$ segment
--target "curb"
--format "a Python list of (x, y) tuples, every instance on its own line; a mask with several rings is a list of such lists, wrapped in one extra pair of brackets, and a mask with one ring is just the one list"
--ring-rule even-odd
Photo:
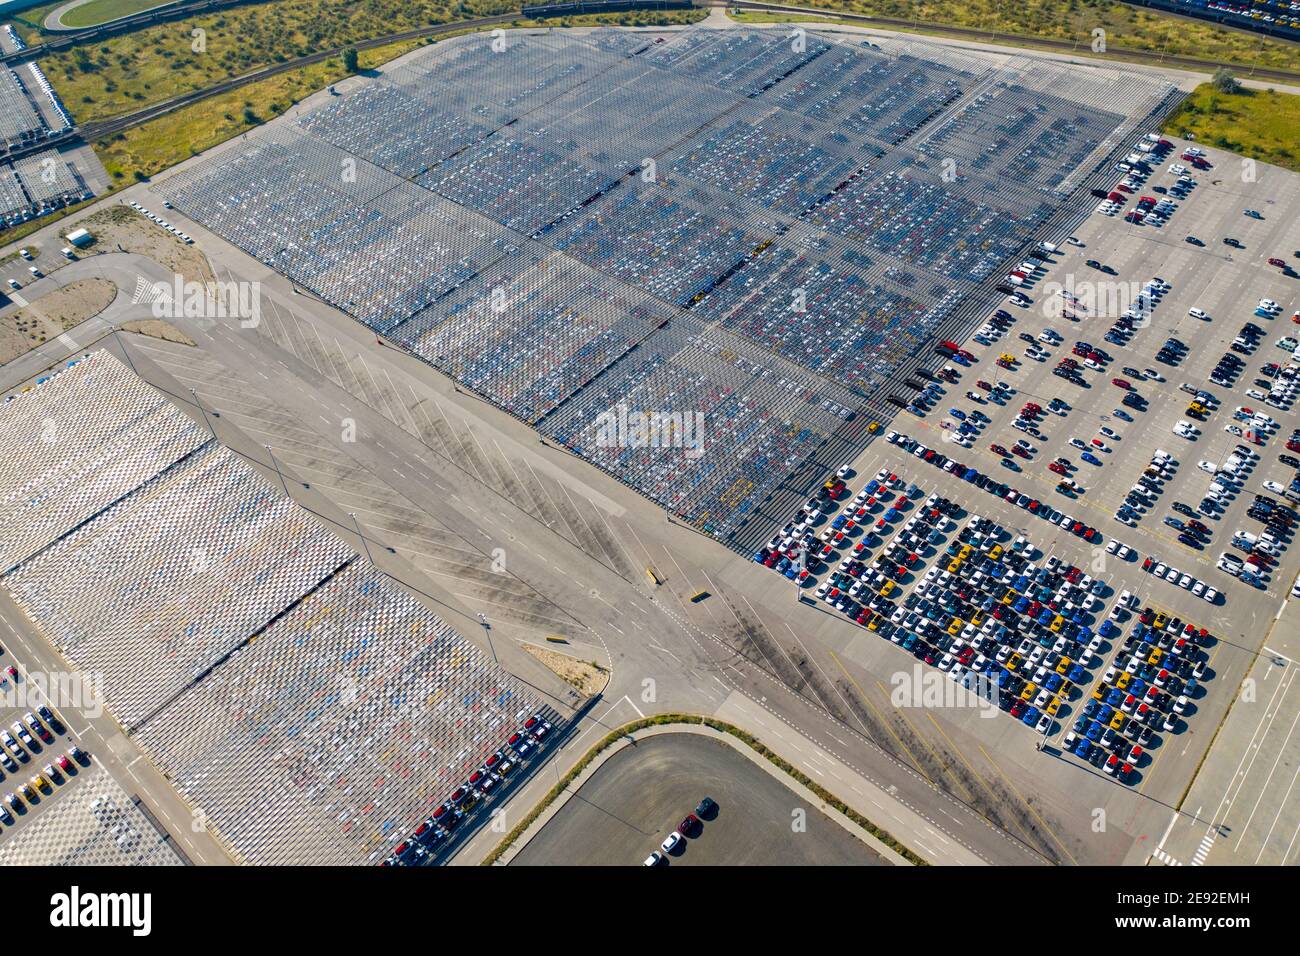
[(589, 761), (579, 774), (558, 794), (552, 791), (542, 798), (540, 811), (521, 832), (506, 835), (493, 853), (497, 855), (490, 865), (508, 865), (567, 804), (606, 762), (636, 741), (666, 734), (692, 733), (723, 742), (742, 754), (801, 798), (836, 822), (851, 836), (862, 841), (892, 866), (911, 866), (913, 862), (836, 809), (802, 783), (733, 734), (702, 723), (705, 718), (682, 714), (670, 722), (640, 727), (628, 732), (629, 723), (611, 733), (621, 735), (621, 739), (598, 741), (581, 760)]

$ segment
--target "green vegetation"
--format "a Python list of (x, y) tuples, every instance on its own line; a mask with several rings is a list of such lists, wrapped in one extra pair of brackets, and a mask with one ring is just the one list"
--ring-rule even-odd
[(353, 47), (347, 47), (342, 54), (343, 67), (346, 73), (350, 75), (356, 73), (358, 69), (358, 51)]
[(16, 13), (5, 15), (4, 22), (10, 23), (21, 38), (29, 45), (42, 41), (42, 25), (48, 14), (63, 4), (68, 0), (54, 0), (52, 2)]
[(88, 0), (90, 1), (67, 12), (60, 20), (64, 27), (80, 28), (95, 26), (160, 6), (173, 0)]
[[(799, 6), (918, 22), (922, 33), (925, 25), (946, 25), (985, 31), (994, 42), (1005, 43), (1018, 39), (1029, 40), (1036, 37), (1076, 42), (1080, 54), (1090, 53), (1095, 30), (1103, 30), (1107, 51), (1138, 51), (1156, 65), (1161, 55), (1176, 55), (1286, 70), (1298, 70), (1297, 48), (1294, 44), (1216, 26), (1209, 23), (1169, 15), (1112, 0), (1027, 0), (1013, 5), (994, 0), (799, 0)], [(791, 15), (733, 14), (738, 21), (791, 20)]]
[(504, 12), (516, 6), (512, 0), (350, 0), (279, 0), (171, 22), (44, 57), (41, 66), (80, 125), (120, 115), (257, 69), (396, 32)]
[(683, 714), (665, 714), (634, 721), (612, 731), (594, 745), (574, 766), (504, 838), (483, 861), (481, 865), (493, 865), (560, 795), (564, 793), (601, 752), (635, 731), (651, 727), (679, 724), (705, 726), (736, 738), (810, 791), (822, 801), (915, 865), (926, 866), (928, 862), (783, 759), (746, 731), (715, 718)]
[(1270, 89), (1261, 91), (1238, 87), (1236, 92), (1224, 93), (1212, 82), (1197, 87), (1192, 94), (1166, 122), (1164, 128), (1167, 133), (1181, 137), (1193, 137), (1199, 142), (1294, 171), (1300, 171), (1300, 96), (1280, 93)]
[[(339, 59), (335, 58), (275, 76), (183, 108), (138, 127), (93, 143), (94, 149), (117, 188), (145, 179), (284, 113), (297, 102), (314, 92), (349, 75)], [(358, 68), (370, 69), (422, 45), (423, 41), (411, 40), (375, 48), (358, 55)]]
[(1221, 68), (1216, 70), (1212, 78), (1211, 84), (1217, 92), (1227, 94), (1238, 93), (1240, 86), (1230, 69), (1225, 68)]

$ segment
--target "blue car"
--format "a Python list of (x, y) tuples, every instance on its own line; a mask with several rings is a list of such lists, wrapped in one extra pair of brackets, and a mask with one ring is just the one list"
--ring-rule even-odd
[(1100, 740), (1103, 730), (1102, 724), (1094, 720), (1088, 727), (1086, 733), (1086, 739), (1095, 742)]
[(1041, 715), (1037, 708), (1031, 706), (1026, 709), (1021, 718), (1022, 722), (1027, 726), (1033, 727)]
[(1067, 676), (1070, 681), (1075, 684), (1079, 684), (1085, 680), (1087, 675), (1086, 671), (1082, 665), (1076, 663), (1071, 666)]
[(953, 408), (949, 412), (952, 417), (960, 421), (964, 421), (967, 417), (966, 414), (959, 409)]
[(1061, 686), (1063, 681), (1060, 675), (1053, 673), (1046, 678), (1045, 685), (1048, 690), (1054, 692), (1058, 690)]
[(1090, 452), (1084, 451), (1080, 456), (1082, 460), (1089, 463), (1097, 466), (1101, 466), (1101, 461)]
[(1092, 717), (1100, 707), (1099, 702), (1090, 698), (1083, 707), (1082, 712), (1082, 716), (1087, 717)]
[(1074, 753), (1081, 758), (1085, 760), (1089, 759), (1093, 748), (1093, 744), (1087, 737), (1083, 737), (1077, 743)]
[(835, 530), (841, 530), (847, 522), (847, 519), (842, 515), (837, 515), (831, 523), (831, 527)]

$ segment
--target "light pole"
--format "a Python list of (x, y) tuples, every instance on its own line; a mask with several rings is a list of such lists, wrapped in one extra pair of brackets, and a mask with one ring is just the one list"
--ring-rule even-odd
[(287, 484), (283, 474), (280, 470), (270, 445), (263, 445), (267, 451), (274, 469), (277, 475), (281, 479), (282, 487), (287, 498), (289, 494), (287, 488)]
[(374, 565), (373, 558), (369, 551), (368, 544), (365, 538), (355, 512), (348, 512), (349, 516), (353, 520), (355, 528), (367, 557), (371, 564)]
[(204, 421), (207, 425), (212, 433), (214, 439), (217, 437), (214, 428), (206, 415), (206, 411), (198, 397), (195, 388), (189, 389), (194, 402), (201, 412)]
[(113, 336), (132, 371), (137, 377), (141, 377), (139, 372), (135, 367), (124, 344), (120, 339), (117, 327), (110, 326)]
[(490, 625), (484, 613), (479, 611), (478, 617), (485, 633), (485, 638), (489, 646), (489, 649), (493, 659), (494, 664), (498, 663), (490, 633)]

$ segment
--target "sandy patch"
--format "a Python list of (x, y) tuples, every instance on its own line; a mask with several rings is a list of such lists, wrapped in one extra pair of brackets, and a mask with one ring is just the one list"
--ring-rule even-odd
[(594, 662), (586, 662), (552, 650), (525, 642), (521, 647), (545, 666), (584, 695), (589, 697), (603, 690), (608, 681), (609, 671)]
[(196, 342), (178, 328), (164, 321), (155, 319), (147, 320), (134, 320), (121, 323), (118, 327), (123, 331), (130, 332), (188, 346), (195, 346)]
[(102, 312), (115, 298), (117, 290), (114, 283), (106, 279), (93, 278), (76, 281), (55, 290), (0, 320), (0, 364), (6, 363)]
[(206, 257), (194, 246), (189, 245), (129, 207), (117, 204), (69, 224), (62, 232), (67, 233), (78, 227), (85, 227), (95, 238), (94, 244), (76, 253), (82, 259), (96, 255), (123, 252), (138, 254), (154, 261), (170, 271), (181, 275), (185, 281), (204, 283), (215, 281), (215, 277)]

